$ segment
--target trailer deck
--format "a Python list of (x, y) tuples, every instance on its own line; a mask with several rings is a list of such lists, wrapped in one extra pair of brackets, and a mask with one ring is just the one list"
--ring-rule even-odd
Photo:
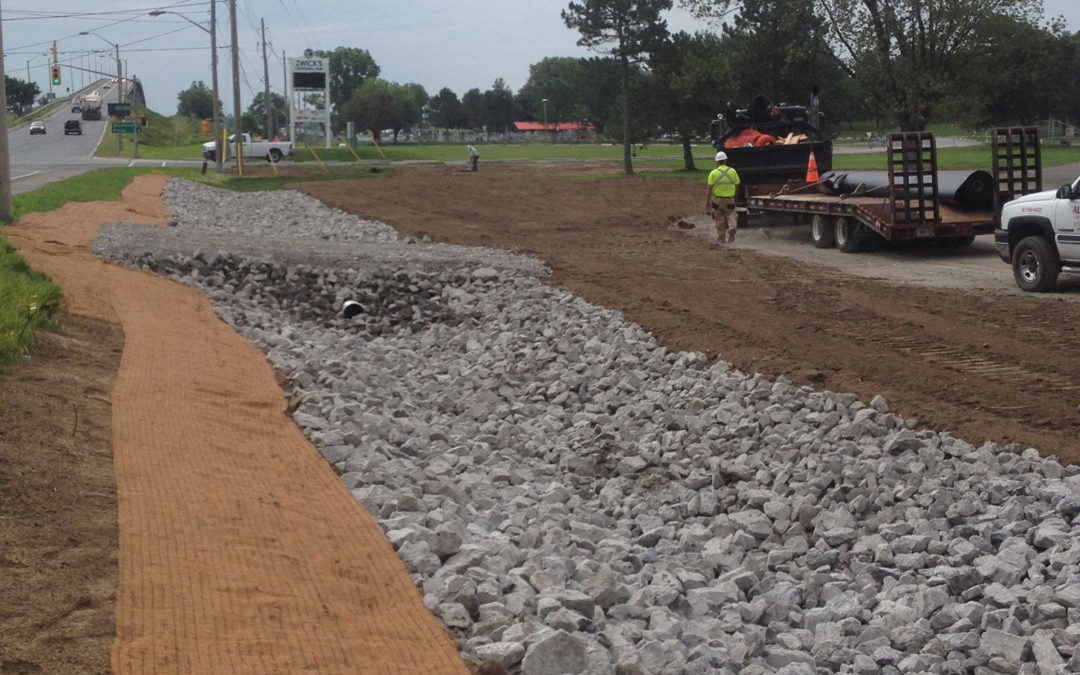
[(836, 246), (847, 252), (857, 250), (857, 239), (875, 234), (887, 240), (942, 239), (961, 244), (969, 244), (976, 235), (993, 233), (999, 216), (1001, 204), (1017, 196), (1041, 189), (1041, 164), (1037, 130), (1032, 127), (995, 128), (992, 145), (995, 188), (993, 208), (985, 210), (964, 210), (942, 202), (940, 196), (936, 143), (932, 132), (913, 132), (890, 134), (887, 145), (887, 195), (868, 195), (857, 189), (849, 194), (822, 194), (815, 183), (758, 186), (745, 192), (745, 208), (752, 212), (793, 214), (811, 218), (814, 245), (822, 248)]
[(901, 240), (921, 238), (967, 236), (993, 233), (995, 220), (993, 211), (973, 213), (957, 210), (945, 204), (938, 205), (939, 221), (908, 221), (895, 219), (887, 198), (821, 194), (808, 192), (801, 194), (785, 194), (750, 196), (746, 199), (748, 207), (758, 211), (830, 216), (850, 218), (888, 240)]

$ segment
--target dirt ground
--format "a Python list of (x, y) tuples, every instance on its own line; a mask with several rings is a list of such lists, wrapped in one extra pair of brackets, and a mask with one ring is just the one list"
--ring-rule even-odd
[[(273, 455), (314, 457), (295, 430), (277, 424), (282, 403), (257, 352), (233, 343), (196, 297), (184, 293), (148, 305), (140, 293), (164, 291), (139, 272), (136, 282), (120, 281), (110, 265), (79, 273), (87, 252), (87, 220), (134, 219), (122, 209), (81, 207), (6, 233), (35, 266), (53, 275), (64, 288), (70, 312), (60, 333), (43, 335), (37, 355), (0, 373), (0, 653), (0, 673), (195, 672), (212, 663), (222, 672), (276, 672), (268, 659), (290, 655), (257, 640), (259, 620), (274, 622), (268, 633), (283, 642), (329, 631), (341, 642), (341, 631), (387, 650), (416, 650), (417, 638), (444, 639), (424, 623), (408, 643), (345, 617), (380, 606), (365, 589), (402, 576), (401, 568), (355, 569), (340, 559), (327, 560), (333, 582), (356, 585), (314, 614), (294, 608), (295, 594), (331, 598), (329, 590), (294, 588), (273, 597), (256, 593), (269, 569), (318, 576), (311, 568), (297, 569), (296, 544), (313, 551), (339, 542), (291, 540), (343, 511), (360, 537), (371, 534), (325, 467), (301, 474), (290, 464), (283, 485), (262, 474), (247, 492), (236, 486), (250, 477), (230, 472), (221, 485), (209, 463), (252, 436)], [(484, 163), (476, 174), (454, 166), (419, 167), (355, 181), (301, 184), (299, 188), (338, 208), (389, 223), (403, 235), (531, 253), (549, 262), (555, 274), (550, 282), (627, 315), (672, 348), (701, 351), (748, 371), (783, 376), (818, 388), (885, 396), (893, 410), (972, 441), (1016, 442), (1075, 463), (1080, 457), (1080, 364), (1072, 353), (1080, 312), (1078, 285), (1044, 296), (1017, 293), (1007, 268), (982, 239), (966, 252), (912, 246), (854, 255), (812, 249), (799, 227), (757, 227), (740, 232), (736, 244), (713, 251), (704, 228), (680, 229), (673, 224), (701, 211), (704, 188), (688, 181), (615, 177), (615, 165)], [(238, 381), (258, 381), (258, 398), (219, 379), (161, 384), (161, 374), (129, 363), (137, 358), (194, 369), (244, 362)], [(327, 657), (345, 673), (349, 645), (323, 642), (297, 658), (310, 666)], [(207, 581), (213, 570), (240, 562), (236, 576), (217, 584)], [(387, 552), (376, 546), (343, 552), (366, 562)], [(238, 414), (272, 430), (229, 429)], [(309, 516), (303, 500), (343, 499)], [(191, 304), (200, 318), (180, 332), (174, 329)], [(163, 352), (173, 333), (194, 344)], [(180, 418), (179, 445), (161, 441)], [(201, 428), (214, 415), (207, 408), (225, 411), (209, 433)], [(169, 314), (152, 322), (138, 318), (162, 308)], [(456, 668), (438, 648), (445, 669)], [(187, 464), (198, 470), (178, 479)], [(155, 472), (173, 479), (152, 482)]]
[(372, 180), (301, 184), (297, 188), (345, 211), (384, 221), (406, 236), (429, 236), (436, 241), (508, 249), (537, 255), (552, 266), (555, 283), (594, 303), (620, 311), (672, 348), (701, 351), (746, 371), (781, 376), (822, 389), (856, 393), (868, 400), (880, 392), (893, 410), (976, 443), (988, 440), (1032, 446), (1069, 462), (1080, 460), (1080, 363), (1072, 352), (1080, 313), (1076, 283), (1045, 297), (1017, 292), (1008, 267), (993, 253), (991, 236), (983, 236), (971, 250), (950, 251), (931, 246), (912, 246), (859, 254), (814, 250), (805, 227), (757, 227), (741, 232), (735, 245), (714, 251), (700, 228), (688, 231), (672, 227), (677, 220), (703, 213), (704, 186), (676, 179), (644, 181), (640, 176), (597, 181), (597, 174), (612, 175), (613, 166), (483, 164), (476, 174), (453, 167), (427, 167)]

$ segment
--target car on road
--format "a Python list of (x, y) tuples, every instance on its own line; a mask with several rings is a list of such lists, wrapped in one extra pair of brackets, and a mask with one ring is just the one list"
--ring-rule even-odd
[(46, 124), (42, 121), (38, 120), (31, 123), (30, 125), (29, 132), (31, 135), (40, 134), (46, 134)]
[(82, 135), (81, 121), (77, 119), (71, 119), (66, 121), (65, 120), (64, 131), (65, 135), (72, 134)]
[(81, 112), (82, 110), (82, 106), (80, 102), (75, 102), (71, 107), (71, 112)]

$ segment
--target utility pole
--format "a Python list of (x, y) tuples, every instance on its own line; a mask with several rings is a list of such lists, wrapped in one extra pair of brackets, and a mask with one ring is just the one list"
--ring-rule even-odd
[(212, 60), (212, 94), (213, 102), (212, 121), (215, 146), (215, 157), (216, 169), (219, 174), (223, 173), (223, 153), (220, 103), (218, 99), (219, 95), (218, 68), (218, 54), (216, 34), (216, 12), (217, 0), (212, 0), (210, 4), (210, 29)]
[(139, 150), (138, 139), (141, 132), (141, 121), (138, 104), (138, 97), (136, 83), (136, 79), (132, 77), (129, 69), (127, 74), (132, 87), (131, 102), (131, 117), (133, 121), (133, 158), (139, 158)]
[[(0, 114), (0, 220), (7, 222), (11, 220), (13, 215), (11, 197), (11, 178), (6, 113), (6, 80), (2, 58), (0, 58), (0, 97), (5, 103), (3, 110)], [(2, 30), (0, 30), (0, 54), (3, 54), (3, 47)]]
[(270, 98), (270, 93), (268, 67), (265, 32), (265, 20), (261, 18), (262, 40), (262, 49), (264, 65), (264, 94), (265, 116), (265, 128), (268, 140), (276, 136), (273, 131), (273, 113)]
[[(115, 45), (116, 53), (117, 77), (117, 102), (122, 104), (123, 100), (124, 91), (122, 64), (119, 52), (119, 46), (117, 42)], [(118, 143), (118, 156), (123, 157), (123, 133), (117, 133)]]
[(236, 10), (236, 0), (229, 0), (231, 29), (231, 46), (234, 110), (234, 133), (237, 169), (238, 175), (242, 175), (243, 169), (242, 140), (242, 123), (240, 94), (237, 15)]

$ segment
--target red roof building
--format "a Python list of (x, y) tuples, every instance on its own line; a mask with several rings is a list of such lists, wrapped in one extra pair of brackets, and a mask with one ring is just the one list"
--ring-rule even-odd
[(553, 122), (547, 123), (546, 128), (544, 123), (532, 121), (520, 121), (514, 123), (515, 130), (521, 132), (536, 132), (547, 131), (551, 132), (570, 131), (578, 131), (587, 130), (591, 132), (596, 130), (594, 126), (591, 122), (584, 125), (580, 122)]

